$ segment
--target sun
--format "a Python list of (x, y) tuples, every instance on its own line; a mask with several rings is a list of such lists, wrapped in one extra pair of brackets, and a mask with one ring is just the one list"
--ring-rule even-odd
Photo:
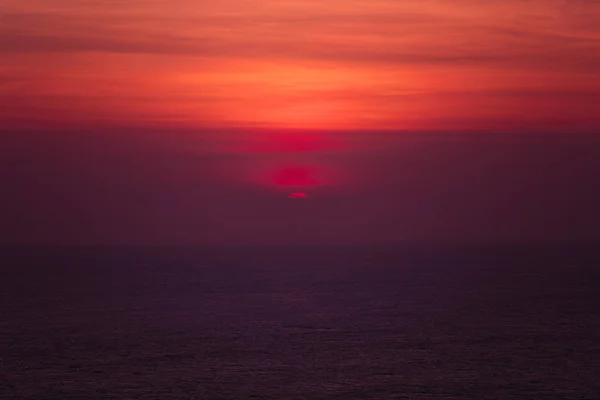
[(308, 195), (304, 193), (300, 192), (293, 192), (295, 193), (291, 193), (289, 196), (290, 199), (307, 199), (308, 197)]
[(324, 183), (319, 176), (320, 171), (317, 167), (299, 166), (288, 166), (286, 167), (280, 168), (274, 171), (271, 178), (272, 182), (275, 186), (282, 187), (316, 186)]

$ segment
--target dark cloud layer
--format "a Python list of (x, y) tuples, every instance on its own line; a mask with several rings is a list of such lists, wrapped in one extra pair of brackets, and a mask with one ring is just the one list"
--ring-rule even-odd
[[(80, 136), (65, 133), (47, 141), (38, 135), (22, 134), (9, 140), (4, 135), (0, 179), (1, 186), (12, 190), (4, 194), (0, 235), (3, 243), (224, 243), (373, 242), (393, 240), (537, 240), (600, 239), (600, 214), (597, 209), (600, 198), (597, 174), (600, 169), (600, 141), (592, 137), (579, 136), (568, 138), (559, 135), (552, 138), (496, 135), (473, 140), (470, 135), (427, 135), (412, 139), (385, 141), (382, 147), (319, 156), (335, 163), (349, 178), (342, 187), (312, 190), (307, 201), (290, 201), (288, 192), (275, 192), (270, 188), (244, 181), (244, 155), (197, 153), (186, 150), (203, 142), (179, 137), (149, 139), (139, 134)], [(218, 179), (219, 171), (229, 174), (227, 179)]]

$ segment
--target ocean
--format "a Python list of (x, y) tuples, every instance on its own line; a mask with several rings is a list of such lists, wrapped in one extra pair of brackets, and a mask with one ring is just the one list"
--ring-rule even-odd
[(106, 247), (62, 247), (4, 248), (0, 253), (0, 399), (204, 399), (208, 400), (267, 399), (297, 400), (304, 399), (600, 399), (600, 245), (592, 243), (505, 243), (469, 245), (424, 243), (370, 246)]

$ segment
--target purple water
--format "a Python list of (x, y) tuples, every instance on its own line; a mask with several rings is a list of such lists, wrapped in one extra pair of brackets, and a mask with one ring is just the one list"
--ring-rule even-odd
[(600, 247), (593, 245), (558, 244), (474, 246), (443, 246), (438, 244), (370, 247), (242, 248), (68, 248), (4, 249), (0, 258), (0, 399), (498, 399), (600, 399)]

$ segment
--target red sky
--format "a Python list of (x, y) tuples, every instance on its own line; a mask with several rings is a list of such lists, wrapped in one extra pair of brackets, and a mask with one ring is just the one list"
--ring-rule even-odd
[(600, 124), (596, 108), (600, 87), (600, 3), (596, 0), (422, 0), (418, 1), (364, 0), (227, 0), (210, 2), (193, 0), (131, 0), (120, 2), (109, 0), (4, 0), (0, 6), (0, 90), (3, 100), (0, 122), (8, 126), (38, 123), (91, 124), (95, 122), (136, 125), (164, 124), (192, 128), (221, 126), (238, 127), (435, 130), (478, 129), (494, 130), (517, 126), (543, 129), (559, 125), (580, 130), (596, 129)]
[[(1, 211), (0, 243), (164, 243), (347, 242), (423, 239), (600, 238), (600, 193), (596, 178), (600, 163), (600, 0), (371, 0), (226, 0), (214, 2), (190, 0), (4, 0), (0, 5), (0, 178), (6, 205)], [(308, 194), (306, 199), (289, 199), (296, 192)]]

